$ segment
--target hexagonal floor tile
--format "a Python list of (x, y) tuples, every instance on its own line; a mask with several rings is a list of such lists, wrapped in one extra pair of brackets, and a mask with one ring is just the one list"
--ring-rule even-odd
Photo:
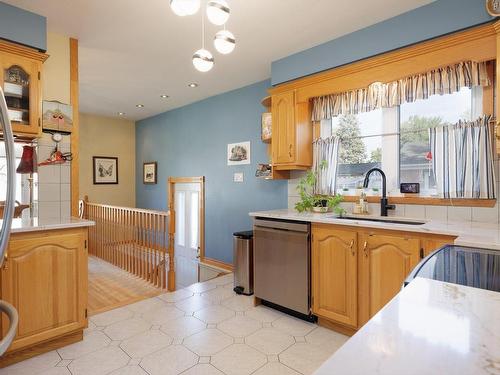
[(204, 330), (206, 328), (206, 324), (199, 320), (193, 317), (181, 317), (168, 321), (159, 329), (168, 335), (174, 338), (183, 338)]
[(208, 299), (214, 303), (219, 303), (224, 300), (232, 297), (236, 294), (231, 290), (222, 287), (218, 287), (214, 289), (213, 289), (201, 294), (202, 297)]
[(132, 318), (134, 314), (133, 312), (124, 307), (112, 310), (90, 317), (90, 320), (97, 326), (107, 326), (112, 324), (118, 322)]
[(225, 348), (233, 343), (233, 339), (227, 335), (216, 329), (207, 329), (189, 337), (184, 340), (183, 345), (191, 350), (201, 356), (211, 356)]
[(84, 339), (81, 341), (61, 348), (57, 350), (62, 359), (74, 359), (108, 346), (111, 341), (103, 332), (99, 331), (93, 331), (89, 333), (84, 335)]
[(331, 356), (336, 351), (326, 347), (324, 347), (307, 343), (296, 343), (279, 355), (280, 362), (303, 374), (311, 374), (319, 368), (321, 364)]
[(176, 307), (187, 313), (192, 313), (199, 310), (211, 305), (212, 303), (211, 301), (207, 299), (200, 296), (196, 295), (176, 303)]
[(208, 324), (216, 324), (232, 317), (235, 315), (235, 312), (224, 307), (219, 305), (213, 305), (215, 306), (210, 306), (200, 310), (194, 313), (194, 316)]
[(150, 329), (151, 324), (142, 319), (134, 318), (123, 321), (115, 323), (107, 327), (104, 331), (105, 334), (113, 340), (123, 340), (131, 337), (145, 331)]
[(169, 336), (162, 332), (158, 330), (149, 330), (151, 331), (146, 331), (130, 338), (122, 342), (119, 346), (132, 358), (141, 358), (156, 351), (168, 346), (172, 343), (173, 339)]
[(301, 374), (292, 369), (278, 362), (273, 362), (275, 363), (269, 363), (264, 366), (255, 372), (253, 375), (299, 375)]
[(244, 311), (252, 309), (254, 306), (254, 301), (253, 297), (249, 296), (237, 295), (235, 296), (230, 298), (223, 301), (222, 300), (222, 305), (235, 311)]
[(195, 293), (202, 293), (215, 288), (217, 287), (217, 285), (212, 283), (204, 282), (202, 283), (197, 283), (190, 285), (187, 289)]
[(103, 349), (86, 355), (76, 359), (71, 362), (68, 367), (73, 375), (85, 375), (89, 374), (98, 375), (108, 374), (108, 373), (125, 366), (129, 362), (129, 358), (119, 347), (108, 347)]
[(245, 315), (264, 323), (270, 323), (286, 315), (278, 311), (263, 305), (260, 305), (245, 311)]
[(158, 296), (158, 298), (159, 298), (166, 302), (171, 303), (178, 302), (193, 296), (194, 293), (186, 289), (180, 289), (173, 292), (169, 292)]
[(182, 373), (182, 375), (224, 375), (223, 373), (211, 365), (209, 364), (199, 364)]
[(247, 375), (252, 373), (267, 362), (266, 356), (254, 349), (244, 344), (234, 344), (212, 357), (211, 363), (217, 368), (228, 375)]
[(40, 355), (10, 366), (0, 369), (0, 375), (18, 375), (37, 374), (43, 371), (52, 369), (60, 362), (61, 358), (56, 351), (53, 351)]
[(131, 366), (129, 365), (114, 371), (108, 375), (148, 375), (141, 367), (137, 366)]
[(305, 336), (310, 332), (317, 327), (315, 324), (311, 323), (289, 316), (283, 316), (277, 320), (272, 323), (272, 326), (280, 330), (285, 333), (289, 334), (293, 336)]
[(245, 337), (260, 329), (263, 325), (261, 323), (255, 320), (245, 316), (236, 316), (218, 324), (217, 328), (224, 332), (233, 337)]
[(148, 322), (153, 325), (159, 325), (166, 324), (170, 320), (183, 316), (184, 316), (185, 312), (173, 306), (163, 306), (159, 308), (153, 308), (142, 314), (142, 318)]
[(328, 329), (322, 327), (318, 327), (315, 329), (305, 337), (306, 341), (312, 344), (322, 346), (327, 346), (335, 351), (343, 345), (349, 338), (349, 337)]
[(264, 328), (247, 337), (245, 341), (247, 344), (260, 351), (268, 355), (277, 355), (295, 343), (295, 339), (291, 336), (274, 328)]
[(196, 364), (198, 360), (198, 356), (197, 356), (183, 346), (179, 345), (173, 345), (147, 356), (141, 361), (140, 365), (149, 375), (176, 375), (188, 369)]

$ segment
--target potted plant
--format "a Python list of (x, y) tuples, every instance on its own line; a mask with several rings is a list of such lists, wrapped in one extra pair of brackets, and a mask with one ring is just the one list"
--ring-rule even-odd
[(295, 209), (299, 212), (309, 211), (325, 213), (329, 211), (333, 211), (340, 215), (345, 211), (339, 206), (343, 199), (342, 195), (337, 194), (332, 196), (315, 194), (313, 192), (316, 181), (316, 174), (312, 171), (308, 171), (306, 175), (300, 179), (297, 189), (301, 200), (295, 204)]

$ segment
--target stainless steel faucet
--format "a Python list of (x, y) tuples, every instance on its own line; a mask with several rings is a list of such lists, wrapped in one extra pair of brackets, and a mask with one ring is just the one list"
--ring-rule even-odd
[(371, 168), (366, 174), (364, 179), (363, 188), (367, 188), (369, 184), (369, 179), (370, 175), (374, 172), (378, 172), (381, 174), (382, 178), (382, 197), (380, 201), (381, 207), (381, 216), (388, 216), (388, 210), (392, 210), (395, 209), (395, 205), (392, 205), (388, 204), (388, 201), (386, 193), (386, 176), (384, 172), (379, 168)]

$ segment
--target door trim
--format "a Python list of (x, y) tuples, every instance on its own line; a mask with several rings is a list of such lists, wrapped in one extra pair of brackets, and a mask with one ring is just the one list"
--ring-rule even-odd
[(169, 252), (170, 270), (168, 279), (168, 288), (170, 292), (176, 290), (175, 285), (175, 273), (174, 269), (175, 255), (174, 245), (175, 231), (175, 222), (176, 218), (175, 209), (175, 184), (180, 183), (197, 183), (200, 185), (199, 214), (200, 236), (199, 245), (200, 249), (199, 260), (202, 263), (205, 259), (205, 176), (200, 176), (196, 177), (168, 177), (168, 208), (170, 212), (169, 239)]

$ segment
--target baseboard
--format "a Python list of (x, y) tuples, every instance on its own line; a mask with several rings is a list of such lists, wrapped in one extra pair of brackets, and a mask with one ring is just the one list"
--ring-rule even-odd
[(53, 350), (78, 342), (83, 340), (83, 329), (78, 331), (72, 332), (65, 335), (42, 342), (26, 348), (22, 348), (12, 352), (8, 352), (0, 358), (0, 369), (16, 363)]
[(208, 266), (213, 267), (229, 272), (233, 272), (234, 268), (233, 264), (228, 263), (213, 259), (204, 257), (199, 263), (204, 264)]
[(324, 318), (318, 317), (318, 325), (319, 325), (347, 336), (352, 336), (357, 332), (356, 328), (349, 327), (329, 320)]

